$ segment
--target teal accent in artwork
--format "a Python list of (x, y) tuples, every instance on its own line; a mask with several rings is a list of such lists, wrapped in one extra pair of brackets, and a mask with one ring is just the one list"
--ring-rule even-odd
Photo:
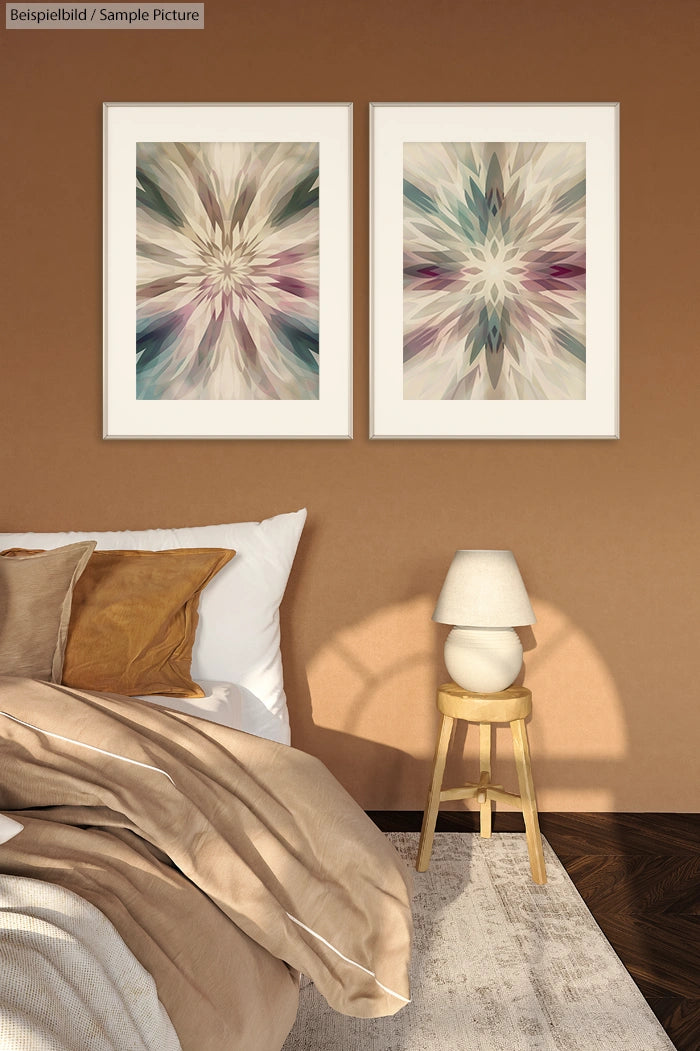
[(403, 184), (403, 189), (404, 197), (411, 202), (422, 211), (431, 214), (438, 214), (438, 209), (435, 203), (427, 194), (420, 190), (408, 180), (404, 179)]
[(489, 210), (485, 194), (480, 188), (471, 176), (469, 182), (471, 194), (470, 197), (465, 189), (464, 196), (468, 206), (475, 215), (482, 235), (487, 233), (489, 221)]
[(272, 315), (269, 322), (280, 340), (306, 368), (318, 374), (319, 364), (319, 340), (318, 331), (300, 323), (295, 323), (278, 315)]
[(172, 226), (183, 227), (183, 217), (172, 198), (161, 190), (153, 179), (148, 176), (143, 170), (137, 167), (137, 207), (145, 208), (153, 212)]
[(586, 190), (586, 180), (582, 179), (558, 198), (553, 205), (553, 211), (565, 212), (577, 203), (585, 198)]
[(317, 208), (319, 200), (319, 189), (318, 182), (319, 170), (315, 168), (299, 181), (288, 195), (282, 199), (278, 207), (273, 213), (270, 219), (271, 226), (280, 226), (290, 220), (294, 220), (309, 208)]
[(561, 328), (556, 328), (553, 333), (558, 343), (566, 350), (582, 362), (586, 362), (586, 350), (585, 345), (572, 334)]

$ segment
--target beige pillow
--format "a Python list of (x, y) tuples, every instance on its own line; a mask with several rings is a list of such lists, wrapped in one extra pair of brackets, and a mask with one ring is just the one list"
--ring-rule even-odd
[(11, 558), (0, 558), (0, 674), (26, 677), (56, 682), (61, 680), (74, 586), (82, 573), (95, 547), (95, 541), (85, 541), (43, 552)]
[[(192, 653), (198, 619), (199, 595), (214, 575), (235, 556), (235, 550), (216, 548), (190, 548), (159, 551), (118, 550), (94, 551), (74, 592), (62, 678), (63, 684), (79, 689), (134, 696), (151, 694), (178, 697), (204, 697), (204, 691), (190, 677)], [(14, 557), (27, 553), (20, 549), (11, 549), (3, 554)]]

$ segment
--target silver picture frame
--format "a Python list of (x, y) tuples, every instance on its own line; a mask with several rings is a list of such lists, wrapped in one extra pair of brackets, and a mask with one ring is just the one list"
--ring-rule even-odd
[(104, 438), (351, 438), (352, 432), (352, 107), (350, 103), (267, 104), (117, 103), (104, 103)]
[(371, 438), (581, 438), (619, 438), (619, 103), (568, 104), (374, 103), (371, 107)]

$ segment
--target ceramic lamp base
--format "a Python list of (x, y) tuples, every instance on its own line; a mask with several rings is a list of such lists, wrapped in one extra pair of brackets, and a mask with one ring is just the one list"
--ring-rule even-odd
[(453, 680), (464, 689), (480, 693), (491, 693), (505, 690), (513, 683), (522, 666), (523, 652), (519, 637), (513, 628), (480, 628), (455, 626), (447, 637), (444, 653), (446, 667)]

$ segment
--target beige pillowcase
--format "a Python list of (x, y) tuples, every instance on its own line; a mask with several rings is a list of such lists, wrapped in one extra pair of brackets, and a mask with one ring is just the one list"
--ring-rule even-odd
[(0, 558), (0, 674), (60, 682), (61, 678), (74, 588), (96, 545), (94, 541), (86, 541), (43, 552), (11, 558)]
[(204, 691), (191, 679), (190, 672), (200, 593), (209, 582), (234, 556), (235, 551), (220, 549), (176, 549), (161, 551), (95, 551), (75, 591), (62, 682), (75, 688), (135, 696), (152, 694), (181, 697), (204, 697)]

